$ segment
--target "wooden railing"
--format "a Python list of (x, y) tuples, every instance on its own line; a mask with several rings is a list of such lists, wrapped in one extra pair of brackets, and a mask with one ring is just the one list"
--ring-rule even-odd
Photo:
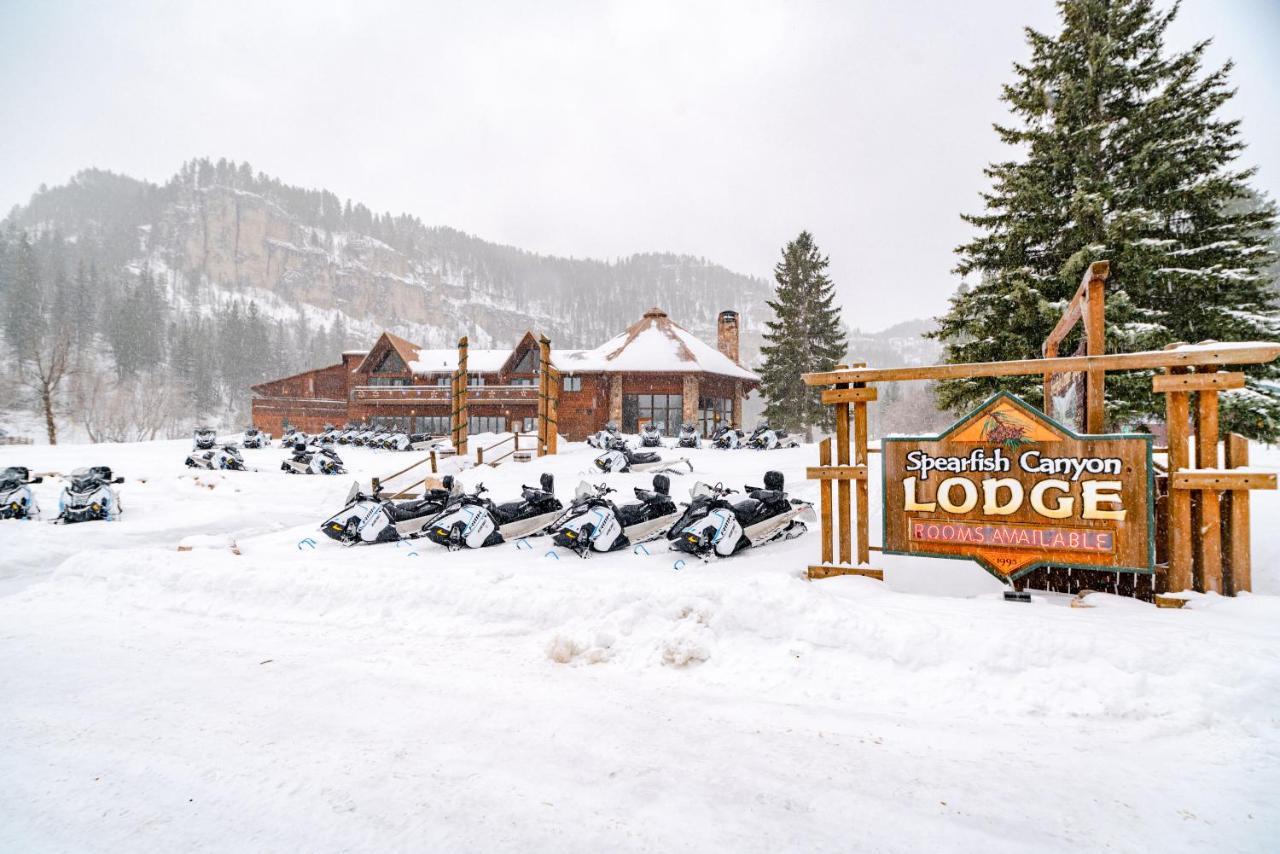
[[(521, 450), (536, 451), (536, 436), (529, 434), (523, 434), (517, 431), (510, 436), (495, 443), (486, 448), (477, 448), (476, 457), (477, 465), (489, 464), (494, 466)], [(535, 443), (522, 448), (519, 441), (522, 437), (527, 440), (534, 439)], [(504, 453), (494, 456), (492, 453), (509, 444), (513, 446)]]
[(419, 494), (411, 491), (424, 484), (428, 477), (437, 473), (438, 469), (436, 451), (432, 450), (429, 455), (390, 475), (372, 478), (371, 485), (372, 492), (376, 495), (385, 487), (385, 483), (429, 463), (429, 473), (418, 472), (424, 476), (408, 485), (397, 489), (394, 493), (381, 495), (386, 499), (405, 499), (416, 498)]

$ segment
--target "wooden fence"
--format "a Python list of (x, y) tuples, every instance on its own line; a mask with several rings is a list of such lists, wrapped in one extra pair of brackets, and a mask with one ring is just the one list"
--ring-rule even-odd
[(1080, 370), (1097, 377), (1113, 371), (1160, 370), (1153, 378), (1153, 390), (1167, 395), (1167, 518), (1156, 521), (1165, 559), (1157, 565), (1154, 593), (1193, 590), (1231, 595), (1250, 589), (1249, 490), (1276, 488), (1276, 473), (1248, 469), (1248, 441), (1235, 434), (1220, 442), (1218, 396), (1221, 391), (1244, 387), (1244, 374), (1219, 370), (1224, 365), (1266, 364), (1280, 356), (1280, 342), (1216, 343), (1195, 346), (1176, 345), (1164, 350), (1110, 355), (1090, 355), (1013, 361), (876, 369), (855, 365), (803, 376), (807, 385), (825, 387), (821, 400), (835, 409), (835, 437), (819, 444), (819, 465), (808, 469), (808, 478), (820, 480), (821, 563), (809, 566), (810, 579), (850, 573), (882, 578), (882, 570), (870, 567), (869, 553), (882, 548), (869, 542), (867, 405), (877, 400), (873, 383), (902, 381), (1038, 375)]

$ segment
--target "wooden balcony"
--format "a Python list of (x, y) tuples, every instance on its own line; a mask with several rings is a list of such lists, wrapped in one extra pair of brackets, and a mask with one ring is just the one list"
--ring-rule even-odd
[[(450, 403), (450, 390), (449, 386), (427, 385), (407, 386), (357, 386), (352, 389), (352, 400), (359, 403), (398, 404), (427, 404), (446, 405)], [(468, 387), (468, 403), (473, 404), (493, 403), (498, 404), (521, 403), (537, 406), (537, 385), (482, 385)]]

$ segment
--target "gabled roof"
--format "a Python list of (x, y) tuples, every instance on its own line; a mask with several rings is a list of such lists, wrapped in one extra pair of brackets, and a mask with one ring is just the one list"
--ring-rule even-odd
[(690, 373), (711, 373), (757, 382), (759, 377), (671, 320), (665, 312), (655, 307), (646, 312), (643, 317), (624, 332), (597, 348), (583, 351), (560, 351), (556, 353), (556, 368), (566, 373), (580, 371)]
[(384, 342), (397, 353), (404, 363), (408, 365), (417, 359), (420, 349), (417, 345), (391, 333), (384, 331), (379, 337), (360, 364), (354, 370), (358, 372), (371, 371), (378, 365), (373, 360), (376, 355), (379, 359), (384, 351)]

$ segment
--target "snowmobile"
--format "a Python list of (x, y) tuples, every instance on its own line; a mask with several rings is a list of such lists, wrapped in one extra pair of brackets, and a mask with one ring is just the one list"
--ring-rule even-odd
[(538, 487), (523, 486), (521, 500), (498, 505), (484, 496), (485, 488), (480, 483), (472, 493), (462, 496), (457, 505), (429, 525), (425, 531), (427, 537), (438, 544), (446, 546), (452, 551), (464, 548), (481, 548), (532, 535), (546, 528), (559, 514), (564, 507), (554, 495), (554, 480), (551, 474), (543, 473)]
[(14, 466), (0, 471), (0, 519), (33, 519), (39, 516), (39, 506), (29, 485), (43, 482), (43, 478), (38, 476), (31, 478), (29, 468)]
[(586, 440), (588, 445), (601, 449), (606, 449), (612, 441), (622, 438), (615, 422), (609, 421), (602, 430), (590, 435)]
[(799, 442), (793, 438), (784, 430), (772, 430), (767, 423), (761, 422), (747, 441), (747, 447), (757, 450), (769, 450), (781, 448), (792, 448), (799, 447)]
[(693, 501), (668, 536), (672, 548), (705, 559), (712, 556), (727, 557), (749, 547), (757, 547), (770, 542), (800, 536), (817, 517), (811, 503), (786, 497), (782, 472), (770, 471), (765, 474), (764, 488), (746, 487), (747, 499), (732, 504), (727, 497), (734, 492), (719, 485), (711, 487), (698, 483), (692, 493)]
[(257, 449), (270, 447), (271, 439), (270, 434), (260, 431), (257, 428), (251, 427), (244, 431), (243, 440), (243, 448)]
[(288, 427), (282, 436), (281, 441), (282, 447), (294, 447), (301, 443), (305, 445), (310, 441), (309, 435), (305, 432), (292, 427)]
[(741, 431), (728, 425), (721, 425), (714, 433), (710, 440), (713, 447), (719, 449), (735, 449), (742, 446), (745, 434)]
[(197, 427), (193, 434), (193, 450), (210, 450), (215, 446), (217, 439), (216, 433), (211, 427)]
[(103, 465), (73, 470), (70, 476), (70, 483), (64, 487), (60, 497), (59, 516), (54, 520), (65, 524), (97, 520), (115, 520), (122, 511), (119, 498), (112, 485), (123, 483), (123, 477), (114, 477), (111, 468)]
[(352, 437), (351, 444), (358, 446), (367, 446), (369, 442), (377, 432), (375, 429), (367, 428), (358, 432)]
[(695, 424), (686, 422), (682, 425), (681, 430), (676, 443), (677, 448), (701, 448), (701, 438)]
[(321, 529), (328, 537), (348, 545), (382, 543), (420, 536), (428, 525), (449, 508), (456, 505), (463, 495), (459, 486), (451, 475), (445, 475), (439, 487), (427, 487), (421, 498), (397, 502), (381, 498), (380, 493), (368, 494), (361, 492), (357, 483), (353, 485), (344, 508), (322, 524)]
[(680, 511), (669, 495), (669, 477), (660, 474), (653, 477), (653, 489), (633, 488), (638, 502), (619, 506), (606, 497), (615, 490), (602, 483), (594, 487), (584, 482), (579, 485), (575, 499), (567, 518), (552, 532), (554, 544), (572, 550), (584, 559), (592, 552), (610, 552), (661, 537), (679, 516)]
[(246, 471), (246, 466), (238, 446), (233, 443), (226, 443), (222, 447), (204, 451), (193, 451), (186, 459), (186, 466), (190, 468), (197, 468), (211, 470), (229, 470)]
[(346, 473), (342, 460), (331, 447), (309, 447), (302, 441), (294, 446), (292, 457), (282, 462), (280, 470), (293, 474), (316, 474), (329, 475)]
[(321, 433), (314, 437), (314, 442), (323, 445), (330, 445), (334, 443), (338, 430), (333, 424), (325, 424)]
[(345, 445), (350, 443), (357, 430), (356, 426), (351, 424), (347, 424), (340, 430), (335, 433), (334, 440), (335, 443)]
[(659, 430), (650, 422), (643, 427), (640, 434), (640, 447), (651, 448), (663, 447), (662, 436)]
[(634, 451), (620, 435), (609, 441), (605, 451), (595, 459), (595, 466), (604, 473), (619, 472), (643, 472), (647, 471), (679, 473), (679, 465), (687, 466), (689, 473), (693, 470), (692, 465), (687, 459), (665, 460), (655, 452)]

